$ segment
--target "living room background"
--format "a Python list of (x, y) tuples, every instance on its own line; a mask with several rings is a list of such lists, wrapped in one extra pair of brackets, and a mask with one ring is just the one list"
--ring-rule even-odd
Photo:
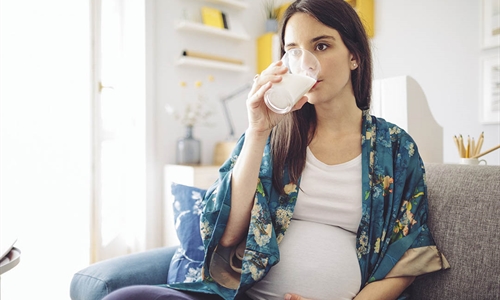
[[(20, 1), (0, 0), (0, 87), (1, 104), (0, 113), (0, 197), (1, 230), (16, 231), (22, 255), (20, 265), (2, 276), (2, 295), (7, 299), (51, 298), (67, 300), (70, 280), (73, 273), (88, 264), (90, 257), (90, 218), (92, 191), (91, 74), (90, 1), (36, 0)], [(456, 163), (459, 159), (451, 136), (458, 134), (476, 136), (483, 131), (486, 137), (483, 150), (500, 144), (500, 124), (482, 124), (478, 118), (481, 90), (481, 58), (499, 54), (499, 48), (481, 49), (481, 1), (377, 0), (375, 8), (375, 35), (373, 39), (375, 78), (410, 75), (422, 86), (434, 116), (444, 129), (444, 163)], [(180, 81), (191, 83), (213, 76), (214, 80), (206, 89), (210, 91), (216, 104), (218, 98), (251, 81), (255, 72), (253, 66), (246, 72), (235, 73), (173, 66), (180, 54), (180, 42), (192, 43), (175, 29), (175, 21), (183, 16), (181, 0), (144, 0), (146, 11), (145, 67), (147, 98), (155, 100), (148, 108), (153, 125), (146, 134), (150, 145), (148, 200), (145, 248), (161, 247), (161, 231), (158, 215), (162, 199), (162, 171), (165, 164), (175, 163), (175, 143), (184, 130), (183, 126), (165, 111), (164, 105), (181, 97)], [(255, 66), (255, 39), (265, 32), (264, 17), (258, 1), (241, 0), (250, 4), (245, 10), (233, 12), (251, 39), (235, 43), (235, 56), (243, 58), (246, 65)], [(215, 126), (195, 129), (195, 134), (203, 143), (202, 163), (210, 164), (215, 143), (225, 139), (229, 133), (219, 110), (214, 116)], [(237, 136), (246, 128), (245, 97), (244, 93), (229, 103)], [(483, 157), (492, 165), (500, 165), (500, 150)], [(207, 47), (217, 47), (222, 43), (218, 39), (199, 38)]]

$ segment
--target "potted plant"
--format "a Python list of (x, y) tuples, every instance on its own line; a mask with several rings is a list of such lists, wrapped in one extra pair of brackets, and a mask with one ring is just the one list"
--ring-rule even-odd
[(266, 19), (266, 32), (277, 32), (278, 26), (278, 12), (276, 8), (276, 0), (264, 0), (264, 8)]

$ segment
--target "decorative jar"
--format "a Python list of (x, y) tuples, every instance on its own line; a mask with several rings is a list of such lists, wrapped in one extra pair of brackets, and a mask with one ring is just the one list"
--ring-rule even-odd
[(193, 137), (193, 126), (186, 126), (186, 131), (185, 136), (177, 140), (176, 159), (176, 164), (196, 165), (201, 163), (201, 141)]

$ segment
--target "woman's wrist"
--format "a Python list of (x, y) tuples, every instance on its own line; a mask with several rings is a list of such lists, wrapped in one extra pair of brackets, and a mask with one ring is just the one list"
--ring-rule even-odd
[(260, 142), (264, 141), (264, 143), (268, 141), (267, 140), (271, 132), (271, 129), (262, 130), (258, 130), (250, 127), (246, 129), (245, 134), (245, 141), (251, 140), (255, 142)]

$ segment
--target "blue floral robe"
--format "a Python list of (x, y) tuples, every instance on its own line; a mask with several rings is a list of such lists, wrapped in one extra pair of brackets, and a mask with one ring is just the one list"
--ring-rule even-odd
[[(357, 253), (362, 276), (361, 288), (368, 283), (388, 277), (415, 276), (443, 269), (449, 268), (448, 262), (436, 247), (426, 223), (428, 210), (424, 165), (419, 155), (415, 142), (405, 131), (395, 125), (370, 115), (368, 111), (364, 111), (362, 126), (362, 203), (362, 217), (357, 234)], [(201, 231), (205, 249), (205, 258), (201, 282), (171, 285), (179, 289), (220, 294), (225, 299), (232, 299), (242, 294), (265, 276), (273, 265), (279, 262), (279, 250), (278, 245), (285, 236), (292, 217), (299, 189), (295, 184), (289, 183), (288, 171), (285, 169), (283, 183), (286, 195), (282, 196), (272, 187), (272, 161), (269, 142), (264, 150), (245, 249), (239, 288), (235, 290), (222, 287), (209, 274), (209, 257), (217, 245), (225, 229), (230, 211), (231, 179), (231, 172), (241, 150), (244, 140), (242, 135), (231, 156), (220, 169), (220, 178), (205, 194), (205, 207), (201, 219)]]

